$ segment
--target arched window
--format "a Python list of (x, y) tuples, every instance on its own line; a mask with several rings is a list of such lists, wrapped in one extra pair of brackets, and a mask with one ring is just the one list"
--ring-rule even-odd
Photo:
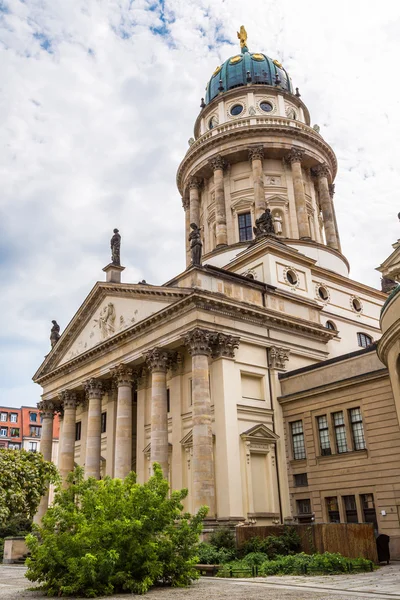
[(372, 344), (373, 340), (371, 336), (367, 334), (360, 332), (357, 333), (358, 345), (361, 347), (366, 348)]
[(337, 327), (336, 327), (335, 323), (329, 320), (328, 320), (325, 325), (326, 328), (333, 331), (337, 331)]

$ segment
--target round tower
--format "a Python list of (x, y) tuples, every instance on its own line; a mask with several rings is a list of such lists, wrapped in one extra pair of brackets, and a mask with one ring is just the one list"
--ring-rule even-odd
[[(348, 276), (348, 263), (342, 254), (333, 201), (334, 184), (337, 168), (336, 155), (320, 134), (318, 126), (311, 127), (309, 111), (301, 99), (298, 89), (294, 90), (289, 75), (280, 63), (259, 52), (250, 52), (247, 46), (247, 36), (243, 26), (240, 31), (241, 52), (227, 60), (216, 68), (208, 83), (187, 152), (178, 169), (177, 182), (185, 212), (187, 241), (191, 222), (202, 228), (203, 261), (221, 267), (225, 266), (254, 239), (254, 222), (267, 208), (271, 209), (277, 238), (316, 260), (321, 266)], [(189, 247), (186, 241), (187, 266), (191, 263)]]

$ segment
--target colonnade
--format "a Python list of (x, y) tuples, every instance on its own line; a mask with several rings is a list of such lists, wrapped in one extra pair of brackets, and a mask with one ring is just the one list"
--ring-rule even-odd
[[(133, 433), (132, 404), (133, 400), (132, 385), (145, 371), (151, 375), (151, 412), (150, 461), (161, 464), (164, 476), (168, 478), (168, 456), (169, 452), (168, 431), (167, 370), (177, 364), (179, 354), (174, 350), (156, 347), (144, 354), (145, 362), (138, 370), (122, 364), (112, 369), (110, 374), (117, 387), (117, 401), (114, 458), (114, 477), (124, 478), (132, 469), (132, 443)], [(215, 516), (215, 488), (210, 390), (209, 385), (209, 360), (224, 357), (233, 358), (240, 338), (199, 328), (195, 328), (187, 333), (182, 341), (191, 357), (192, 388), (193, 482), (192, 504), (194, 512), (202, 505), (209, 505), (209, 517)], [(39, 405), (43, 415), (41, 450), (46, 461), (51, 459), (54, 411), (59, 411), (63, 414), (59, 450), (59, 470), (65, 487), (68, 474), (74, 467), (76, 410), (78, 403), (82, 402), (83, 392), (62, 389), (57, 399), (43, 400)], [(101, 449), (101, 399), (109, 386), (107, 380), (91, 378), (82, 383), (87, 404), (87, 422), (85, 475), (100, 479)], [(40, 520), (47, 508), (48, 494), (41, 501), (36, 520)]]
[[(340, 251), (341, 249), (333, 199), (334, 186), (328, 183), (329, 168), (324, 162), (311, 169), (311, 174), (316, 180), (320, 205), (322, 213), (327, 246)], [(297, 220), (299, 239), (311, 240), (311, 233), (302, 170), (302, 166), (305, 150), (294, 146), (284, 157), (285, 162), (291, 167), (293, 189)], [(229, 164), (222, 155), (218, 155), (209, 160), (209, 165), (213, 172), (213, 178), (215, 198), (216, 228), (216, 247), (220, 248), (228, 244), (226, 206), (224, 186), (224, 172)], [(256, 220), (264, 211), (266, 206), (263, 170), (264, 149), (262, 145), (257, 145), (249, 148), (248, 153), (252, 169), (254, 193), (254, 215)], [(190, 223), (194, 223), (200, 228), (200, 212), (202, 179), (192, 176), (188, 181), (189, 195), (182, 201), (185, 213), (186, 238), (188, 238)], [(190, 263), (190, 251), (187, 245), (187, 262)]]

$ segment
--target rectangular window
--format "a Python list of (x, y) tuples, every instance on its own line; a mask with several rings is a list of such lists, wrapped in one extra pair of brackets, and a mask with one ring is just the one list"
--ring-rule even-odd
[(19, 437), (20, 435), (20, 429), (18, 428), (10, 428), (10, 436), (13, 437)]
[(8, 448), (14, 450), (19, 450), (20, 448), (20, 444), (16, 443), (9, 443)]
[(302, 473), (300, 474), (295, 474), (294, 477), (294, 484), (297, 488), (298, 487), (308, 486), (308, 480), (307, 473)]
[(3, 437), (7, 437), (8, 435), (8, 428), (6, 427), (0, 427), (0, 436)]
[(170, 413), (170, 390), (171, 389), (167, 388), (167, 412)]
[(32, 412), (28, 413), (30, 414), (30, 421), (33, 422), (37, 422), (37, 413)]
[(40, 437), (41, 435), (41, 427), (37, 426), (30, 426), (30, 436), (33, 437)]
[(317, 417), (318, 430), (319, 432), (320, 450), (322, 456), (331, 455), (331, 449), (329, 435), (329, 430), (327, 417), (328, 416), (325, 415)]
[(28, 450), (32, 452), (37, 452), (37, 442), (29, 442), (29, 445)]
[(354, 448), (354, 450), (362, 450), (366, 448), (362, 418), (361, 412), (360, 408), (355, 408), (350, 410), (350, 418)]
[(373, 494), (362, 494), (360, 496), (363, 513), (364, 523), (373, 523), (375, 529), (377, 529), (377, 522), (375, 506), (374, 498)]
[(80, 441), (81, 439), (81, 422), (79, 421), (75, 423), (75, 441)]
[(13, 423), (17, 423), (18, 421), (18, 414), (14, 413), (11, 413), (10, 416), (10, 421)]
[(243, 213), (238, 215), (239, 239), (241, 241), (252, 240), (253, 236), (251, 217), (251, 213), (249, 212), (247, 213)]
[(291, 428), (293, 451), (293, 455), (296, 460), (302, 459), (306, 459), (305, 445), (304, 440), (303, 425), (301, 420), (290, 423)]
[(358, 523), (356, 500), (354, 495), (343, 496), (343, 501), (345, 510), (346, 518), (346, 523)]
[(310, 515), (311, 513), (311, 504), (310, 499), (303, 499), (299, 500), (296, 500), (297, 511), (298, 515)]
[(348, 450), (346, 436), (345, 425), (344, 420), (344, 416), (342, 411), (333, 413), (333, 419), (335, 431), (335, 435), (337, 451), (339, 453), (346, 453)]
[(107, 412), (103, 412), (101, 415), (101, 433), (105, 433), (107, 428)]
[(2, 412), (0, 414), (0, 421), (2, 422), (6, 422), (8, 419), (8, 413)]
[(340, 516), (338, 502), (337, 497), (327, 497), (326, 500), (326, 504), (328, 516), (328, 521), (331, 523), (340, 523)]

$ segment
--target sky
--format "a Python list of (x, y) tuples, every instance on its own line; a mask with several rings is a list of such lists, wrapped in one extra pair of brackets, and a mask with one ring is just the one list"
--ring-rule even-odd
[(0, 0), (0, 267), (2, 307), (0, 321), (0, 406), (34, 405), (40, 398), (41, 388), (30, 381), (48, 351), (52, 318), (64, 329), (97, 280), (104, 280), (103, 267), (110, 261), (109, 242), (114, 227), (119, 227), (122, 238), (123, 281), (161, 284), (185, 268), (184, 214), (175, 181), (177, 167), (185, 154), (206, 84), (217, 65), (239, 51), (236, 33), (242, 23), (247, 28), (249, 49), (278, 59), (289, 72), (323, 137), (333, 147), (338, 159), (335, 202), (343, 252), (351, 264), (351, 278), (379, 288), (379, 275), (374, 269), (391, 253), (391, 246), (400, 236), (397, 214), (400, 210), (400, 93), (398, 61), (400, 53), (400, 2), (381, 0), (378, 9), (368, 10), (365, 1), (223, 0)]

